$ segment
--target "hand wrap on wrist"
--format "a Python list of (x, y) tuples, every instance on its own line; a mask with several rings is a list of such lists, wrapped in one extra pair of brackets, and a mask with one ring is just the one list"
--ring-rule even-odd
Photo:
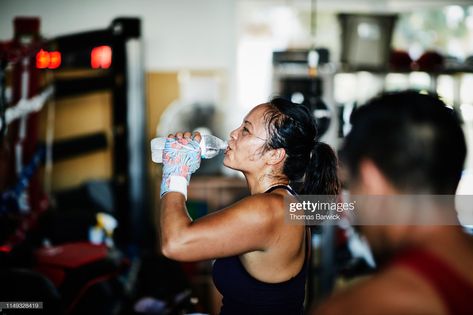
[(200, 166), (201, 158), (201, 150), (198, 142), (194, 140), (183, 138), (178, 139), (172, 138), (167, 138), (166, 141), (163, 153), (163, 176), (161, 186), (161, 191), (160, 195), (161, 199), (165, 193), (172, 191), (180, 192), (187, 198), (187, 186), (190, 180), (191, 174), (195, 172)]

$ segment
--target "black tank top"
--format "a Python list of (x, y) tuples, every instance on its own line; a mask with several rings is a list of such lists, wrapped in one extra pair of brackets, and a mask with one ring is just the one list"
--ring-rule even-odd
[[(240, 260), (239, 255), (216, 259), (214, 263), (212, 272), (214, 282), (219, 292), (223, 295), (222, 304), (220, 315), (300, 315), (304, 313), (303, 305), (305, 294), (305, 287), (308, 269), (308, 255), (310, 240), (306, 237), (305, 261), (301, 269), (297, 275), (286, 281), (278, 283), (269, 283), (263, 282), (251, 276), (246, 270)], [(268, 193), (278, 188), (283, 188), (295, 195), (295, 193), (289, 186), (282, 185), (272, 187), (265, 193)]]

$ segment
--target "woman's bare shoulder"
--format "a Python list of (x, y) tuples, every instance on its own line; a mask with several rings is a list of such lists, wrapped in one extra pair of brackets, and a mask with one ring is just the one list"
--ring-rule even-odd
[(261, 218), (263, 217), (274, 218), (277, 214), (281, 213), (285, 206), (285, 199), (282, 194), (272, 193), (259, 193), (244, 198), (229, 207), (222, 210), (227, 211), (231, 211), (235, 214), (249, 215), (256, 216)]

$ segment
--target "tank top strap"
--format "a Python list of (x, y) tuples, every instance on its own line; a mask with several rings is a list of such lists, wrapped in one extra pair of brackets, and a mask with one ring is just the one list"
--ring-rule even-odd
[[(303, 269), (308, 267), (307, 266), (309, 261), (310, 261), (311, 251), (311, 237), (312, 235), (310, 226), (306, 226), (305, 235), (304, 234), (305, 250), (305, 260)], [(286, 190), (291, 194), (294, 196), (297, 196), (297, 194), (289, 185), (285, 185), (281, 184), (282, 185), (277, 185), (270, 187), (267, 191), (266, 189), (265, 193), (269, 193), (277, 189), (281, 188)]]
[(286, 190), (293, 195), (296, 196), (297, 194), (289, 185), (285, 185), (281, 184), (282, 185), (276, 185), (271, 187), (265, 191), (265, 193), (269, 193), (277, 189), (281, 188)]

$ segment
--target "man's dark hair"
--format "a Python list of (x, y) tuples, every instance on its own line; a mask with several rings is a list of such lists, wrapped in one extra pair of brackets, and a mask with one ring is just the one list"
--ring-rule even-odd
[(345, 140), (340, 153), (340, 158), (344, 166), (347, 167), (352, 178), (357, 178), (360, 162), (364, 159), (371, 159), (384, 175), (395, 187), (406, 193), (454, 194), (461, 176), (466, 154), (466, 145), (464, 135), (455, 112), (444, 104), (437, 96), (421, 94), (414, 91), (404, 91), (406, 92), (387, 93), (375, 98), (354, 112), (351, 118), (352, 129)]

